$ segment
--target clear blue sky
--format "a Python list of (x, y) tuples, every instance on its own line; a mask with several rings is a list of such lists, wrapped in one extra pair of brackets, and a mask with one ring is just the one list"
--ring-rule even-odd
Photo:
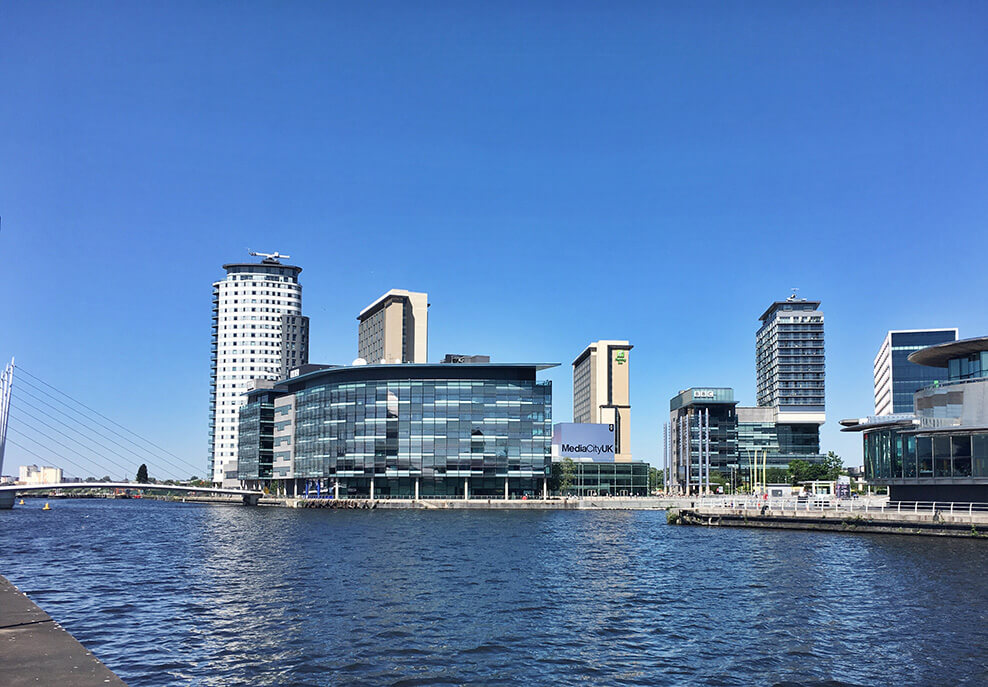
[[(872, 412), (872, 362), (886, 329), (958, 325), (963, 337), (988, 334), (985, 305), (988, 264), (988, 4), (978, 2), (548, 3), (402, 3), (7, 2), (0, 7), (0, 289), (0, 358), (15, 355), (22, 366), (199, 465), (206, 461), (211, 283), (249, 249), (288, 252), (303, 269), (304, 309), (312, 319), (312, 361), (346, 363), (356, 356), (356, 312), (390, 287), (430, 292), (430, 358), (449, 352), (489, 353), (498, 361), (554, 361), (554, 420), (571, 419), (571, 361), (589, 341), (611, 337), (632, 341), (633, 453), (656, 463), (670, 396), (691, 385), (732, 385), (741, 403), (754, 404), (754, 339), (761, 311), (792, 288), (823, 302), (827, 337), (827, 414), (822, 444), (860, 465), (859, 437), (838, 434), (837, 420)], [(9, 446), (6, 473), (29, 460)]]

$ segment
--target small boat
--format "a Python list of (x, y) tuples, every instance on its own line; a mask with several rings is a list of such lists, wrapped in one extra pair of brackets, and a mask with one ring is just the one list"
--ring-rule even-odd
[(48, 502), (46, 502), (42, 510), (47, 511), (51, 510), (50, 506)]

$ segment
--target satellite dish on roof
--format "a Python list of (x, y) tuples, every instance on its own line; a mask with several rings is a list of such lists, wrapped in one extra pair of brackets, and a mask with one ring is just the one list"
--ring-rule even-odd
[(367, 361), (365, 359), (358, 357), (352, 363), (353, 366), (356, 366), (367, 365)]

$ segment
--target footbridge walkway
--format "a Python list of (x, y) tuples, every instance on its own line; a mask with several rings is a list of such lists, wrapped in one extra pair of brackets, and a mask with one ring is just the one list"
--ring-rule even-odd
[(17, 493), (37, 491), (96, 489), (122, 489), (146, 491), (195, 493), (230, 496), (241, 496), (245, 505), (257, 505), (263, 493), (259, 491), (199, 486), (188, 486), (127, 482), (64, 482), (52, 484), (10, 485), (0, 486), (0, 509), (12, 509)]

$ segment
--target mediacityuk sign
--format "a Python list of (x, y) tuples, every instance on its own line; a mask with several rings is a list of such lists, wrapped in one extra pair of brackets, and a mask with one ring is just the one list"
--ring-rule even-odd
[(568, 458), (580, 462), (613, 462), (615, 450), (614, 424), (569, 423), (558, 423), (553, 427), (552, 448), (553, 461)]

